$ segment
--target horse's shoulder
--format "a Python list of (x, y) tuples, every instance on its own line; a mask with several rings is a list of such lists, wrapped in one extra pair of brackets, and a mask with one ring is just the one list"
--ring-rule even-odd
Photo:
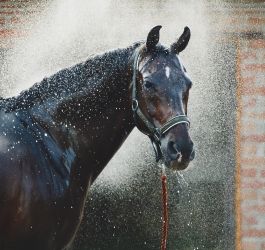
[(6, 176), (21, 172), (28, 173), (28, 176), (33, 180), (35, 179), (39, 186), (47, 186), (47, 183), (51, 183), (50, 192), (60, 192), (60, 190), (65, 189), (69, 182), (69, 171), (68, 166), (65, 165), (65, 161), (63, 157), (63, 152), (54, 140), (34, 118), (31, 112), (21, 110), (17, 112), (0, 113), (0, 162), (0, 171), (7, 174)]

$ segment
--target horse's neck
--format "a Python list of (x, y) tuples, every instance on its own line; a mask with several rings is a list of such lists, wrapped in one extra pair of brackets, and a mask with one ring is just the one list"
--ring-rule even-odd
[[(87, 170), (85, 174), (90, 176), (91, 180), (93, 181), (116, 152), (132, 130), (134, 126), (132, 116), (130, 98), (131, 93), (129, 87), (131, 79), (118, 77), (114, 79), (112, 78), (107, 81), (99, 83), (92, 89), (83, 89), (79, 94), (70, 96), (72, 98), (66, 98), (60, 102), (52, 97), (43, 102), (42, 109), (46, 109), (48, 118), (39, 116), (42, 123), (47, 123), (46, 128), (48, 133), (57, 140), (58, 145), (66, 152), (71, 152), (75, 156), (78, 163), (78, 168), (82, 166)], [(40, 107), (35, 107), (36, 112), (39, 112)], [(52, 123), (56, 123), (55, 127)]]

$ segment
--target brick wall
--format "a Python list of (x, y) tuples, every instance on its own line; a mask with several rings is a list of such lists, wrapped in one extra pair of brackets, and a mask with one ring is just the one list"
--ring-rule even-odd
[[(240, 154), (241, 182), (241, 226), (242, 248), (244, 250), (256, 249), (265, 250), (265, 111), (265, 44), (264, 40), (258, 39), (241, 42), (241, 62), (240, 73), (241, 77), (240, 84), (241, 114), (240, 120), (241, 134), (240, 142), (241, 150)], [(249, 15), (247, 19), (247, 25), (249, 29), (258, 30), (264, 33), (265, 29), (265, 20), (264, 15), (260, 17)], [(265, 7), (262, 9), (264, 14)]]
[(259, 4), (254, 3), (250, 4), (234, 4), (232, 10), (227, 9), (227, 13), (231, 21), (222, 31), (231, 38), (235, 38), (238, 45), (238, 66), (237, 70), (238, 84), (237, 96), (238, 102), (237, 137), (237, 194), (236, 198), (237, 222), (237, 250), (265, 250), (265, 121), (265, 45), (264, 39), (265, 27), (265, 8), (264, 3)]
[(40, 19), (43, 14), (45, 14), (45, 10), (47, 6), (48, 0), (14, 0), (10, 1), (6, 0), (0, 0), (0, 49), (5, 49), (12, 48), (17, 45), (18, 40), (31, 36), (33, 32), (34, 26)]
[[(245, 40), (240, 42), (240, 77), (239, 88), (240, 112), (240, 120), (238, 126), (240, 126), (240, 171), (240, 194), (241, 202), (237, 209), (241, 209), (241, 250), (265, 250), (265, 158), (265, 76), (265, 42), (261, 39), (253, 39), (251, 40)], [(250, 13), (245, 19), (245, 27), (248, 31), (259, 32), (264, 35), (265, 30), (265, 6), (260, 5), (261, 14)]]
[(236, 170), (236, 247), (237, 250), (265, 250), (265, 110), (265, 20), (265, 9), (264, 0), (257, 1), (225, 1), (212, 5), (208, 12), (211, 22), (210, 31), (211, 29), (212, 38), (227, 41), (233, 41), (237, 43), (238, 51), (236, 60), (237, 62), (237, 100), (238, 104), (237, 119), (237, 126), (236, 159), (237, 163)]

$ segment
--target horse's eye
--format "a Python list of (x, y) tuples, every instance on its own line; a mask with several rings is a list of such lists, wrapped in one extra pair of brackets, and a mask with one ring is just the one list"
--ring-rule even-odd
[(148, 81), (146, 81), (145, 80), (144, 85), (145, 90), (152, 91), (154, 91), (155, 87), (154, 89), (154, 84)]

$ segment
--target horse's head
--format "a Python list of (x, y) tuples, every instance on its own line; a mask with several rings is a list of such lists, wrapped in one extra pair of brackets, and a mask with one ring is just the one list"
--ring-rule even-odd
[[(167, 128), (159, 138), (159, 143), (161, 147), (163, 162), (170, 168), (176, 170), (182, 170), (186, 168), (191, 160), (195, 157), (194, 145), (188, 133), (189, 125), (188, 121), (180, 119), (180, 122), (170, 123), (171, 119), (182, 117), (186, 118), (187, 112), (187, 106), (189, 93), (192, 83), (186, 72), (186, 70), (179, 58), (179, 54), (187, 46), (190, 36), (190, 30), (186, 27), (184, 32), (178, 40), (169, 47), (158, 44), (159, 38), (159, 31), (162, 26), (157, 26), (151, 30), (147, 38), (147, 42), (141, 47), (136, 74), (137, 84), (137, 102), (142, 112), (154, 127), (159, 128), (167, 122)], [(143, 120), (138, 118), (138, 127), (144, 132), (152, 136), (150, 129)], [(137, 116), (142, 116), (139, 112)]]

